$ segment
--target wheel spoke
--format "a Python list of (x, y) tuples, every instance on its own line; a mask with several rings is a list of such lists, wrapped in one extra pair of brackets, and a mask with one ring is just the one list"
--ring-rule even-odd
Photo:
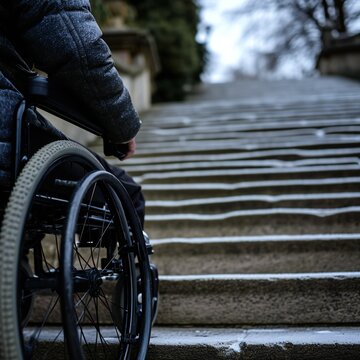
[(114, 327), (118, 340), (121, 341), (118, 329), (115, 323), (115, 321), (113, 313), (107, 299), (105, 294), (104, 293), (103, 289), (100, 289), (100, 293), (99, 298), (102, 303), (108, 310), (110, 314), (111, 318), (113, 321)]
[[(101, 241), (102, 240), (104, 232), (104, 228), (105, 220), (106, 216), (107, 204), (104, 204), (103, 208), (104, 210), (103, 220), (102, 224), (101, 235), (102, 233), (101, 237)], [(97, 269), (99, 266), (100, 252), (98, 252), (98, 256), (96, 264)], [(112, 219), (111, 221), (115, 220), (114, 219), (114, 215)], [(101, 243), (100, 246), (101, 248)]]
[(51, 313), (59, 302), (59, 297), (58, 295), (54, 304), (52, 304), (54, 299), (54, 297), (53, 296), (49, 305), (43, 320), (41, 326), (34, 330), (33, 336), (32, 336), (30, 341), (35, 344), (38, 343), (40, 336), (42, 329), (43, 331), (44, 326), (48, 319)]
[(102, 335), (100, 329), (100, 325), (98, 307), (98, 298), (94, 298), (95, 309), (96, 315), (96, 325), (95, 325), (97, 332), (99, 335), (100, 341), (104, 352), (105, 354), (107, 349), (108, 351), (108, 345), (106, 341)]
[[(101, 235), (98, 241), (95, 245), (94, 247), (95, 249), (99, 249), (98, 252), (98, 258), (100, 255), (100, 249), (103, 238), (109, 227), (111, 223), (114, 219), (114, 215), (107, 225), (104, 231), (102, 231)], [(93, 257), (93, 253), (92, 251), (93, 247), (91, 247), (91, 254), (88, 259), (87, 264), (92, 257), (94, 266), (95, 266), (95, 261)]]
[(111, 265), (112, 261), (116, 259), (117, 255), (114, 255), (108, 262), (105, 267), (101, 269), (101, 273), (104, 273), (105, 269), (106, 271), (110, 265)]
[[(97, 298), (94, 298), (90, 297), (88, 303), (84, 304), (83, 311), (87, 313), (88, 318), (92, 323), (95, 328), (96, 332), (96, 339), (97, 339), (100, 338), (100, 344), (101, 342), (103, 349), (105, 345), (108, 347), (108, 345), (100, 330), (98, 309)], [(89, 347), (88, 343), (87, 342), (85, 334), (79, 320), (79, 318), (77, 324), (79, 325), (80, 331), (84, 340), (85, 341), (87, 346)], [(93, 302), (95, 309), (95, 319), (94, 319), (92, 314), (90, 313), (89, 306), (91, 302)], [(97, 344), (97, 340), (96, 340), (96, 344)]]
[(82, 270), (85, 270), (84, 265), (83, 267), (82, 261), (86, 264), (87, 262), (80, 252), (79, 253), (78, 248), (74, 242), (73, 247), (73, 252), (75, 253), (74, 258), (76, 255), (79, 262), (79, 264)]
[[(77, 325), (80, 325), (81, 322), (85, 316), (86, 309), (90, 303), (91, 301), (91, 297), (88, 292), (83, 296), (79, 300), (75, 305), (75, 310), (79, 305), (81, 303), (83, 304), (83, 308), (81, 313), (79, 317), (79, 315), (77, 315), (78, 318)], [(86, 304), (85, 302), (85, 297), (87, 297), (88, 295), (88, 299)], [(79, 297), (79, 296), (77, 293), (76, 295)]]
[(91, 206), (92, 202), (95, 192), (97, 186), (96, 182), (93, 188), (89, 203), (87, 207), (87, 211), (85, 221), (83, 225), (82, 230), (81, 232), (79, 241), (81, 242), (83, 233), (85, 229), (85, 226), (87, 222), (89, 215), (89, 210)]
[[(63, 328), (61, 328), (55, 338), (53, 339), (52, 344), (55, 344), (57, 340), (63, 332)], [(48, 359), (48, 355), (50, 350), (52, 349), (52, 346), (49, 346), (49, 350), (41, 357), (44, 359)]]

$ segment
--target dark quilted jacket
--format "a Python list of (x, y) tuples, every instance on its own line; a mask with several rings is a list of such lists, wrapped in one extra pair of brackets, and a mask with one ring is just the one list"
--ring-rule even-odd
[[(21, 62), (19, 54), (31, 68), (32, 64), (37, 68), (47, 73), (51, 82), (60, 84), (93, 114), (98, 123), (105, 129), (105, 133), (111, 141), (118, 143), (125, 142), (136, 136), (140, 126), (140, 121), (136, 112), (133, 107), (129, 94), (115, 68), (108, 47), (101, 38), (101, 32), (90, 11), (89, 1), (83, 0), (0, 0), (0, 58), (11, 65), (10, 69), (0, 68), (0, 166), (8, 152), (7, 144), (11, 138), (11, 126), (13, 109), (23, 96), (13, 87), (16, 86), (16, 67), (23, 67), (27, 65)], [(14, 72), (10, 71), (13, 65)]]

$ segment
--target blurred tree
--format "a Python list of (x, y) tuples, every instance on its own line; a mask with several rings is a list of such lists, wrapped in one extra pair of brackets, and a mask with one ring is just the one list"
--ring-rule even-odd
[(100, 26), (104, 24), (107, 20), (109, 15), (108, 10), (103, 1), (101, 0), (90, 0), (91, 8), (93, 14)]
[(200, 75), (204, 68), (207, 54), (205, 45), (196, 41), (196, 36), (198, 25), (200, 21), (199, 14), (199, 6), (195, 0), (129, 0), (128, 3), (135, 8), (137, 13), (135, 24), (148, 30), (154, 37), (158, 48), (161, 65), (161, 70), (156, 79), (156, 88), (154, 96), (154, 101), (169, 101), (182, 100), (185, 96), (188, 88), (200, 80)]
[[(360, 13), (359, 0), (246, 0), (243, 5), (235, 10), (231, 15), (242, 18), (252, 18), (244, 35), (245, 36), (254, 31), (261, 38), (265, 37), (268, 49), (258, 51), (261, 62), (266, 71), (275, 71), (285, 57), (295, 56), (300, 51), (306, 54), (313, 59), (314, 65), (316, 57), (320, 50), (330, 45), (332, 37), (337, 37), (347, 33), (353, 22), (359, 19)], [(268, 17), (264, 23), (258, 20), (262, 17), (266, 17), (267, 14), (277, 14), (270, 23)], [(299, 70), (304, 70), (299, 63)]]
[[(171, 101), (182, 100), (191, 86), (200, 81), (200, 76), (203, 71), (206, 64), (208, 55), (205, 44), (196, 41), (197, 28), (200, 22), (199, 12), (200, 10), (196, 0), (127, 0), (128, 7), (135, 11), (135, 17), (129, 16), (124, 19), (131, 26), (135, 26), (143, 28), (147, 30), (154, 36), (158, 50), (161, 64), (161, 71), (156, 77), (155, 82), (156, 86), (154, 96), (154, 101)], [(111, 1), (101, 0), (90, 0), (92, 8), (92, 12), (101, 26), (107, 26), (111, 17), (111, 9), (110, 5)]]

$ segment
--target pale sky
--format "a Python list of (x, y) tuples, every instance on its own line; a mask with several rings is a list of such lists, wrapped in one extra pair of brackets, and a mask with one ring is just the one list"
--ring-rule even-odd
[[(219, 1), (213, 0), (199, 0), (203, 7), (201, 14), (203, 23), (211, 26), (211, 30), (208, 36), (208, 49), (211, 55), (211, 62), (207, 73), (204, 77), (204, 80), (214, 82), (229, 80), (226, 74), (229, 67), (237, 66), (242, 56), (241, 55), (244, 51), (244, 45), (240, 43), (238, 35), (241, 31), (241, 24), (234, 21), (230, 23), (225, 14), (226, 11), (234, 9), (243, 0), (223, 0)], [(199, 35), (200, 39), (204, 38), (205, 34), (201, 33)]]
[[(208, 36), (208, 49), (211, 55), (211, 60), (207, 72), (203, 75), (203, 80), (207, 82), (222, 82), (231, 80), (231, 69), (241, 68), (243, 72), (249, 75), (256, 75), (256, 49), (266, 49), (267, 43), (261, 43), (260, 39), (250, 33), (245, 37), (241, 38), (241, 34), (247, 26), (246, 18), (242, 18), (242, 20), (234, 19), (229, 15), (230, 11), (235, 9), (245, 1), (243, 0), (198, 0), (203, 8), (201, 15), (203, 23), (211, 26), (211, 30)], [(297, 63), (293, 61), (287, 61), (277, 73), (271, 75), (276, 78), (287, 77), (295, 78), (301, 76), (297, 71)], [(311, 67), (311, 62), (307, 59), (303, 57), (299, 60)], [(200, 40), (204, 39), (205, 33), (200, 31), (199, 36)], [(276, 14), (267, 14), (270, 21)], [(255, 20), (252, 16), (251, 20)]]

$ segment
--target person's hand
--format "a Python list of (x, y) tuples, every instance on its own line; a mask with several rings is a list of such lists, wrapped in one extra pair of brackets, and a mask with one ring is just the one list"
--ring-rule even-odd
[(132, 138), (126, 145), (128, 146), (126, 155), (125, 156), (122, 160), (125, 160), (130, 158), (135, 154), (136, 148), (136, 142), (135, 138)]

